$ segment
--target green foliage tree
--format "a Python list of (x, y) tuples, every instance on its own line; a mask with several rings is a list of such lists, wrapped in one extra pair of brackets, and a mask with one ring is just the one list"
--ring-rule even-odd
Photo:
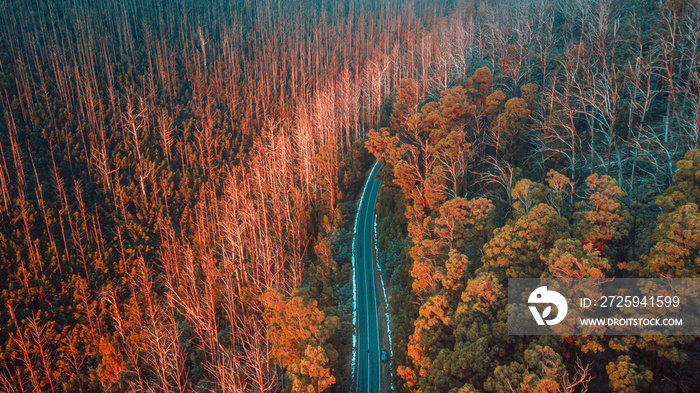
[(662, 208), (664, 213), (670, 213), (689, 203), (699, 204), (700, 200), (700, 150), (694, 149), (685, 153), (682, 159), (677, 162), (678, 169), (673, 176), (673, 184), (660, 196), (656, 199), (656, 204)]
[(622, 355), (617, 358), (615, 362), (608, 362), (606, 369), (610, 382), (609, 383), (610, 388), (613, 392), (628, 393), (634, 393), (646, 390), (653, 379), (653, 373), (644, 367), (631, 362), (630, 356), (626, 355)]
[(338, 322), (337, 317), (326, 317), (323, 311), (318, 309), (316, 300), (307, 299), (303, 293), (297, 290), (288, 298), (277, 290), (272, 289), (263, 295), (262, 301), (265, 306), (265, 311), (263, 315), (267, 328), (268, 338), (272, 346), (272, 355), (283, 367), (287, 368), (291, 378), (293, 391), (301, 393), (316, 393), (321, 392), (329, 387), (335, 382), (335, 378), (327, 367), (328, 359), (323, 345), (334, 331)]
[(610, 267), (608, 261), (600, 256), (600, 252), (594, 249), (591, 243), (582, 244), (580, 240), (566, 239), (562, 239), (556, 241), (548, 255), (542, 257), (550, 274), (554, 277), (571, 278), (603, 278)]
[(624, 196), (624, 192), (618, 187), (617, 181), (606, 175), (602, 176), (594, 174), (585, 179), (588, 187), (588, 195), (585, 202), (580, 204), (574, 217), (577, 219), (576, 230), (579, 237), (586, 243), (594, 244), (598, 249), (602, 250), (603, 246), (612, 241), (619, 240), (628, 233), (630, 215), (626, 208), (618, 201)]
[(700, 215), (696, 203), (687, 203), (674, 211), (659, 218), (659, 222), (655, 231), (656, 243), (647, 256), (642, 259), (647, 263), (641, 270), (652, 277), (698, 277), (700, 273)]
[(413, 79), (408, 78), (406, 79), (402, 79), (396, 93), (396, 100), (393, 105), (390, 122), (390, 128), (397, 131), (402, 130), (406, 125), (411, 117), (417, 113), (417, 109), (422, 96), (421, 87), (419, 83)]
[(484, 247), (484, 263), (492, 269), (507, 277), (540, 277), (545, 270), (545, 266), (541, 259), (553, 247), (557, 240), (569, 238), (569, 226), (566, 220), (558, 215), (554, 209), (546, 204), (539, 204), (531, 209), (526, 215), (518, 219), (514, 223), (505, 225), (494, 232), (494, 236)]

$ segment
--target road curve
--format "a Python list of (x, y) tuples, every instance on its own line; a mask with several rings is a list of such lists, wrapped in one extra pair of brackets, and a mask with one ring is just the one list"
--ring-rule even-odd
[(357, 338), (356, 357), (357, 355), (355, 387), (357, 393), (380, 392), (381, 350), (379, 336), (379, 327), (373, 257), (373, 231), (376, 200), (381, 182), (374, 179), (381, 165), (377, 162), (373, 167), (365, 186), (356, 217), (356, 228), (353, 241), (356, 262), (354, 275), (355, 279), (354, 285), (356, 294), (356, 316), (355, 323)]

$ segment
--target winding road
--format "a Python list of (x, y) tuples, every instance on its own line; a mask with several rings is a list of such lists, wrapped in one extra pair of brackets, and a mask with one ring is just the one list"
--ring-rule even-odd
[(356, 310), (356, 318), (355, 322), (357, 337), (357, 345), (356, 351), (357, 360), (356, 367), (355, 392), (360, 393), (379, 392), (381, 384), (381, 350), (379, 332), (378, 307), (373, 254), (373, 234), (376, 200), (381, 182), (374, 179), (381, 165), (377, 162), (373, 167), (365, 186), (356, 217), (356, 228), (353, 240), (356, 261), (355, 268)]

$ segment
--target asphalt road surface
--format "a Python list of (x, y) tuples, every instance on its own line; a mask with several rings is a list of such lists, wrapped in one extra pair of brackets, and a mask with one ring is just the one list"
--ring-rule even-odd
[(380, 164), (376, 164), (372, 169), (368, 180), (365, 185), (364, 196), (358, 209), (357, 228), (354, 240), (356, 248), (356, 278), (355, 287), (357, 291), (357, 318), (356, 322), (357, 332), (357, 354), (356, 393), (380, 392), (381, 350), (379, 336), (379, 329), (373, 255), (373, 231), (376, 200), (381, 182), (373, 179), (379, 170)]

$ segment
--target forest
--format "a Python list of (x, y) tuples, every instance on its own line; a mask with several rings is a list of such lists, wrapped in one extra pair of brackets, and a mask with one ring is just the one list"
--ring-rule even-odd
[(0, 276), (0, 392), (353, 392), (351, 356), (353, 349), (352, 254), (353, 222), (364, 183), (373, 161), (382, 163), (377, 211), (377, 257), (387, 283), (393, 354), (393, 389), (402, 392), (700, 392), (700, 343), (695, 336), (510, 336), (506, 324), (507, 279), (518, 277), (700, 277), (700, 3), (696, 0), (455, 0), (440, 2), (409, 0), (177, 0), (102, 0), (0, 2)]

